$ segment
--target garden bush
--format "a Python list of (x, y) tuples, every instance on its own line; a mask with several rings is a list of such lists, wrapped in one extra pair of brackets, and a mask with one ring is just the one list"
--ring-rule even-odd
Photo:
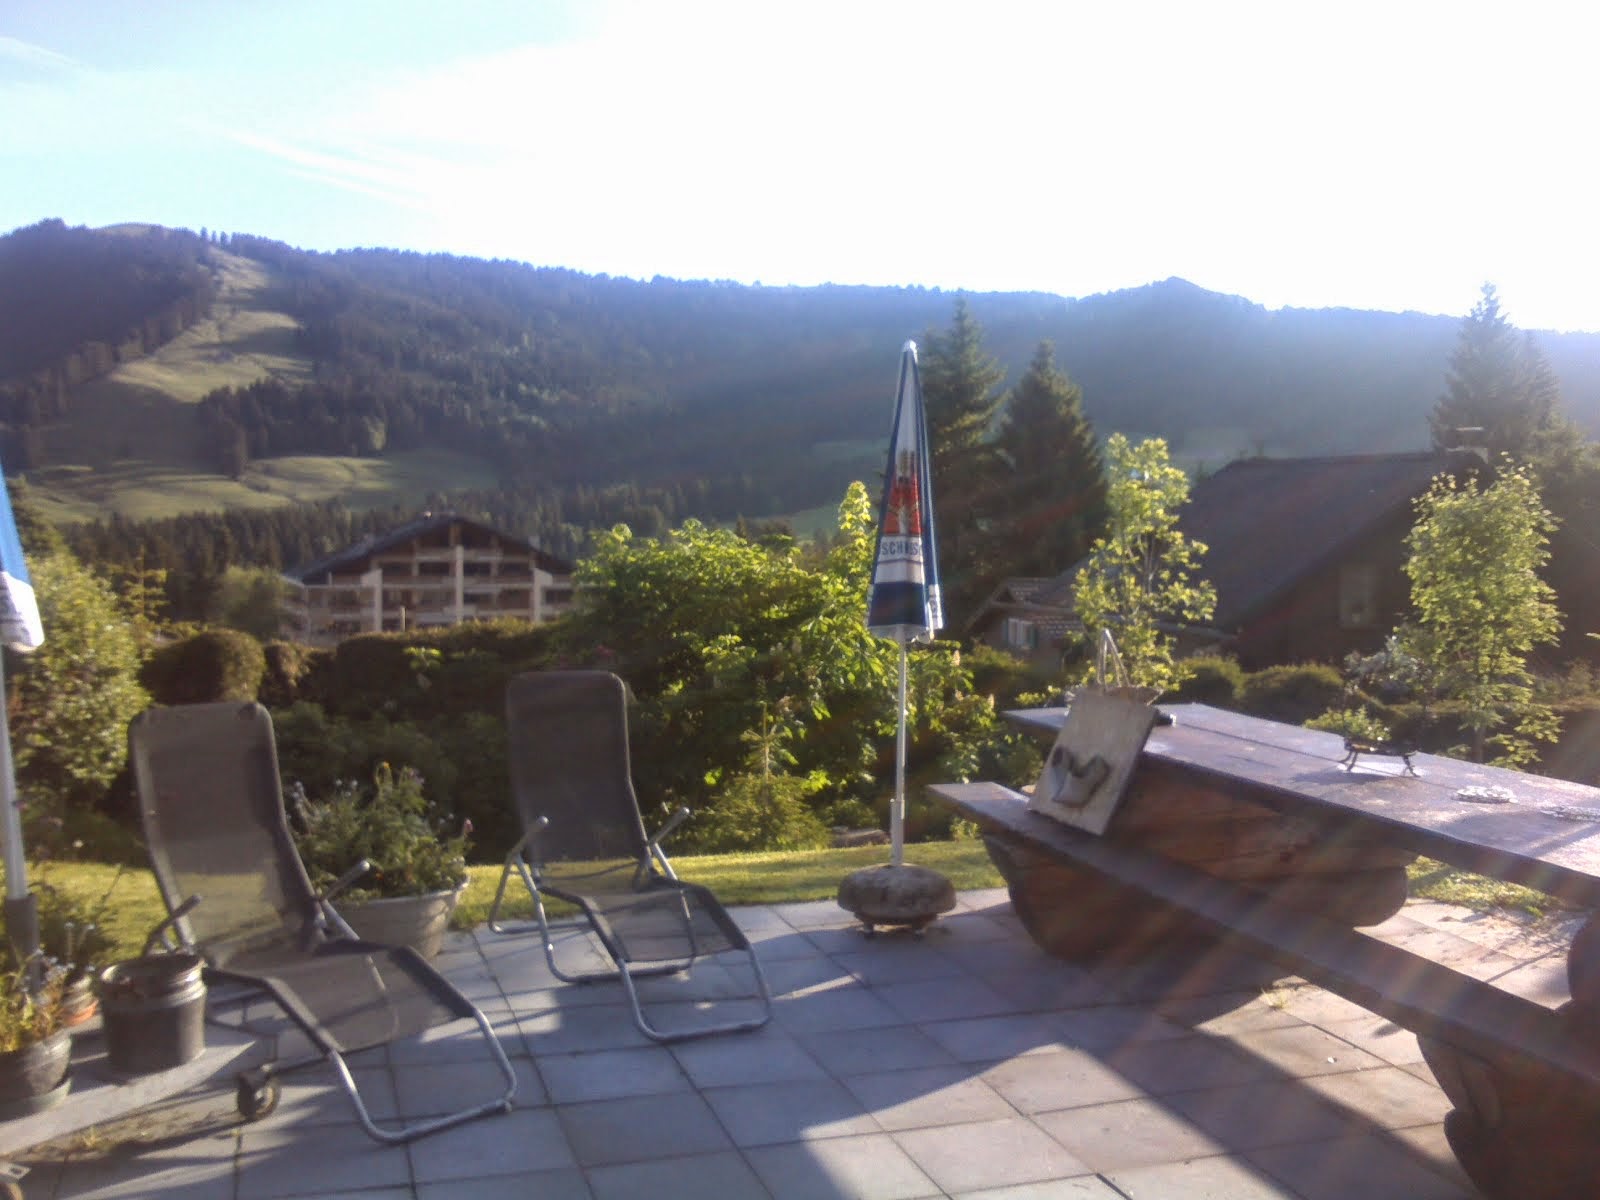
[(263, 647), (266, 669), (257, 698), (269, 708), (286, 708), (301, 699), (300, 690), (301, 681), (318, 660), (328, 657), (329, 651), (291, 642), (273, 641)]
[(710, 806), (698, 810), (676, 839), (682, 850), (703, 853), (723, 853), (763, 850), (796, 850), (825, 848), (831, 842), (830, 832), (808, 803), (809, 794), (815, 792), (816, 784), (793, 775), (749, 773), (734, 776), (724, 785)]
[(1245, 673), (1235, 659), (1216, 655), (1198, 655), (1180, 661), (1180, 667), (1188, 673), (1178, 687), (1163, 697), (1165, 701), (1201, 703), (1228, 709), (1238, 709), (1246, 677)]
[(145, 662), (139, 678), (156, 704), (173, 705), (222, 701), (255, 701), (268, 668), (263, 646), (250, 635), (230, 628), (206, 629), (157, 648)]
[(1240, 707), (1250, 714), (1286, 723), (1299, 725), (1332, 709), (1341, 708), (1345, 690), (1344, 680), (1337, 669), (1328, 664), (1300, 664), (1270, 667), (1248, 675), (1240, 691)]
[(377, 712), (398, 717), (426, 693), (418, 685), (419, 673), (413, 657), (407, 653), (417, 639), (403, 634), (363, 634), (343, 640), (327, 656), (313, 660), (300, 680), (299, 699), (316, 704), (330, 714), (366, 716)]

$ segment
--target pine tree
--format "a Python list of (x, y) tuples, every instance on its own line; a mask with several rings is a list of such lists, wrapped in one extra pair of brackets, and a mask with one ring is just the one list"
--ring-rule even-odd
[(941, 580), (952, 627), (958, 627), (986, 593), (992, 570), (984, 565), (989, 551), (982, 504), (992, 489), (996, 456), (990, 433), (1003, 396), (998, 390), (1006, 370), (982, 348), (982, 331), (963, 300), (957, 300), (950, 329), (942, 334), (931, 330), (925, 333), (919, 363), (931, 450), (936, 523), (939, 537)]
[(1082, 389), (1055, 364), (1053, 345), (1042, 341), (1031, 363), (1010, 394), (997, 440), (1001, 463), (992, 504), (985, 506), (995, 514), (991, 529), (996, 559), (1006, 575), (1054, 575), (1078, 562), (1105, 528), (1107, 487), (1104, 457), (1082, 407)]
[(1494, 457), (1504, 453), (1523, 461), (1538, 449), (1540, 437), (1558, 420), (1560, 407), (1559, 382), (1533, 337), (1517, 330), (1501, 311), (1495, 286), (1485, 283), (1480, 300), (1463, 321), (1457, 345), (1450, 358), (1445, 388), (1429, 417), (1434, 447), (1443, 451), (1462, 444), (1462, 430), (1482, 429), (1479, 439)]

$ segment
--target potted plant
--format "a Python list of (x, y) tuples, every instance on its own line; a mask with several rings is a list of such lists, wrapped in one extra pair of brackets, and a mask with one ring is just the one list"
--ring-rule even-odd
[(445, 831), (446, 819), (431, 815), (420, 772), (408, 767), (395, 771), (386, 763), (376, 769), (370, 791), (351, 781), (340, 781), (326, 800), (311, 800), (297, 782), (291, 789), (291, 810), (296, 818), (295, 842), (314, 887), (323, 892), (362, 859), (372, 867), (337, 897), (338, 914), (365, 940), (409, 945), (428, 958), (436, 954), (468, 878), (465, 858), (470, 824), (453, 835)]
[(99, 1005), (93, 987), (99, 971), (109, 961), (116, 944), (106, 928), (110, 897), (125, 869), (119, 865), (109, 884), (93, 905), (83, 902), (50, 881), (47, 875), (36, 879), (33, 886), (38, 911), (40, 948), (44, 958), (64, 968), (63, 1013), (65, 1023), (70, 1026), (83, 1023), (94, 1015)]
[(0, 1120), (6, 1120), (51, 1108), (65, 1097), (71, 1083), (67, 1076), (71, 1047), (71, 1032), (65, 1023), (64, 1000), (67, 969), (38, 957), (29, 964), (17, 965), (0, 975)]

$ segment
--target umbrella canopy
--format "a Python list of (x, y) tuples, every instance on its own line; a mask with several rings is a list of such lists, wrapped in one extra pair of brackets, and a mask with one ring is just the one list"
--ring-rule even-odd
[(944, 623), (938, 572), (928, 438), (915, 343), (909, 341), (903, 346), (898, 390), (878, 522), (877, 541), (867, 623), (870, 632), (901, 643), (929, 639)]
[(867, 617), (868, 631), (899, 643), (900, 657), (895, 793), (891, 805), (891, 863), (902, 865), (907, 731), (907, 646), (911, 641), (929, 640), (944, 622), (938, 574), (928, 439), (915, 342), (906, 342), (902, 350), (899, 382), (878, 524), (877, 543)]
[[(17, 954), (25, 958), (38, 949), (37, 910), (29, 890), (22, 842), (21, 821), (6, 713), (3, 665), (0, 661), (0, 835), (4, 840), (4, 861), (6, 876), (5, 926)], [(0, 641), (11, 648), (26, 651), (38, 647), (44, 639), (39, 611), (4, 480), (4, 468), (0, 466)]]

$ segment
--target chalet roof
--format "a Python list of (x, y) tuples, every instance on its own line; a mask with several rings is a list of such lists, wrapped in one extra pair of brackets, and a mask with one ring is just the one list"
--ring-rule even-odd
[(384, 533), (370, 536), (323, 559), (285, 571), (287, 577), (301, 583), (311, 582), (317, 577), (358, 567), (375, 555), (405, 544), (414, 539), (459, 525), (497, 539), (503, 544), (528, 551), (539, 568), (560, 575), (571, 575), (573, 565), (544, 551), (526, 538), (504, 532), (479, 521), (453, 513), (440, 513), (425, 513), (413, 520)]
[(1209, 546), (1199, 573), (1217, 588), (1218, 607), (1211, 625), (1225, 631), (1237, 629), (1295, 584), (1334, 560), (1375, 527), (1404, 513), (1409, 519), (1412, 502), (1426, 490), (1434, 476), (1463, 464), (1462, 455), (1421, 452), (1289, 459), (1253, 458), (1234, 461), (1196, 484), (1179, 520), (1186, 535)]
[[(1195, 484), (1179, 519), (1185, 534), (1208, 545), (1199, 573), (1217, 588), (1218, 606), (1211, 626), (1223, 632), (1233, 632), (1307, 576), (1332, 561), (1377, 526), (1409, 510), (1435, 476), (1447, 470), (1480, 465), (1475, 456), (1417, 451), (1413, 453), (1295, 458), (1255, 458), (1236, 460)], [(1073, 585), (1081, 564), (1073, 564), (1054, 578), (1015, 577), (1005, 580), (969, 623), (969, 627), (985, 623), (1001, 611), (1037, 610), (1027, 615), (1039, 620), (1054, 612), (1070, 615)]]
[(1072, 592), (1077, 572), (1075, 568), (1053, 577), (1011, 577), (1004, 580), (967, 622), (966, 629), (970, 631), (1002, 614), (1017, 616), (1033, 622), (1046, 637), (1058, 641), (1070, 631), (1080, 626), (1072, 611)]

